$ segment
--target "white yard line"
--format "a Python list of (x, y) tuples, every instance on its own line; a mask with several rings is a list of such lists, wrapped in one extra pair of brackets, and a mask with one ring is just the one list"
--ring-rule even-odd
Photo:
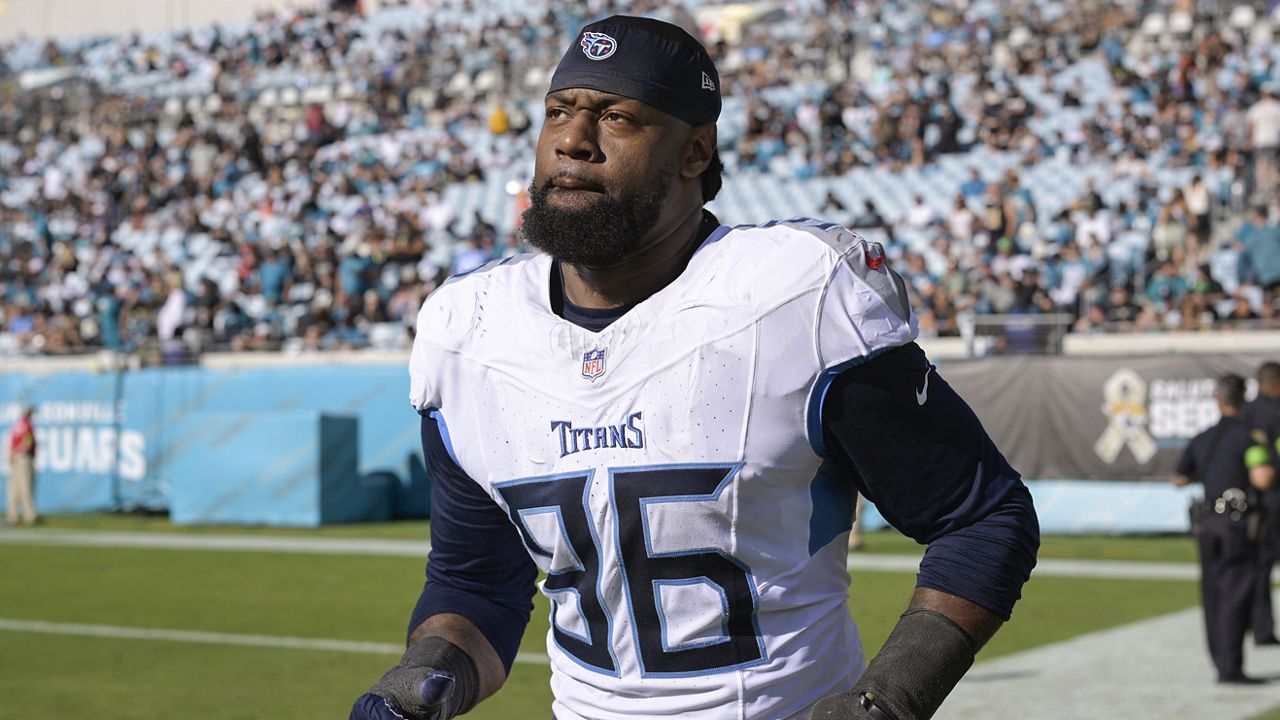
[[(204, 535), (150, 532), (105, 532), (46, 530), (0, 529), (0, 544), (7, 543), (125, 548), (389, 556), (425, 558), (431, 546), (427, 540), (355, 538), (320, 538), (249, 535)], [(1126, 579), (1173, 580), (1197, 580), (1200, 574), (1195, 563), (1066, 560), (1040, 559), (1033, 574), (1039, 575)], [(914, 555), (887, 555), (851, 554), (848, 561), (848, 569), (899, 572), (915, 572), (921, 559)]]
[(324, 554), (341, 554), (420, 557), (425, 558), (430, 546), (428, 540), (410, 540), (359, 538), (352, 539), (255, 535), (204, 535), (155, 532), (109, 532), (11, 529), (0, 529), (0, 543), (184, 550), (237, 551)]
[[(295, 649), (398, 656), (404, 652), (404, 646), (399, 644), (269, 635), (238, 634), (91, 624), (57, 623), (31, 620), (0, 618), (0, 631), (121, 639), (161, 641), (279, 649)], [(516, 657), (516, 662), (545, 665), (550, 663), (545, 653), (522, 653)]]

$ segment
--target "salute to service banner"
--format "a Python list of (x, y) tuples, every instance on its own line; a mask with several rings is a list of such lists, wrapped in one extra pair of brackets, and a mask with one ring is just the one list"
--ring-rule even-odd
[(1275, 356), (1190, 354), (1125, 357), (1003, 357), (953, 362), (940, 366), (940, 372), (971, 405), (1011, 464), (1028, 479), (1106, 480), (1169, 480), (1187, 441), (1220, 418), (1213, 391), (1216, 378), (1231, 371), (1247, 379), (1251, 398), (1256, 386), (1253, 377), (1261, 362), (1280, 359), (1280, 348)]

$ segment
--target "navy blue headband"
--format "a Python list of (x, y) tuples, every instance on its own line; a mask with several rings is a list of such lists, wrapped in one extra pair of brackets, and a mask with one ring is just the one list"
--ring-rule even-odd
[(705, 48), (685, 31), (672, 24), (649, 18), (615, 15), (584, 27), (561, 60), (552, 77), (548, 93), (569, 88), (586, 88), (634, 98), (693, 125), (702, 125), (716, 122), (721, 110), (720, 78)]

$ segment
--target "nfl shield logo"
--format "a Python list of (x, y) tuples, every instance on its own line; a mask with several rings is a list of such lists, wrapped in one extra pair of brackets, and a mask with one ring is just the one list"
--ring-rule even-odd
[(595, 380), (604, 374), (605, 370), (605, 349), (595, 349), (585, 353), (583, 357), (582, 376), (589, 380)]

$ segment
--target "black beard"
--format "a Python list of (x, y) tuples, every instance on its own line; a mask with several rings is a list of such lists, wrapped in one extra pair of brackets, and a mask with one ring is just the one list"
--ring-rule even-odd
[(577, 266), (603, 268), (618, 265), (638, 249), (649, 230), (657, 224), (671, 183), (671, 174), (661, 173), (647, 189), (627, 198), (618, 198), (606, 193), (585, 208), (569, 210), (552, 207), (546, 200), (551, 186), (547, 181), (540, 190), (532, 184), (529, 189), (530, 206), (523, 214), (523, 236), (527, 243), (562, 262)]

